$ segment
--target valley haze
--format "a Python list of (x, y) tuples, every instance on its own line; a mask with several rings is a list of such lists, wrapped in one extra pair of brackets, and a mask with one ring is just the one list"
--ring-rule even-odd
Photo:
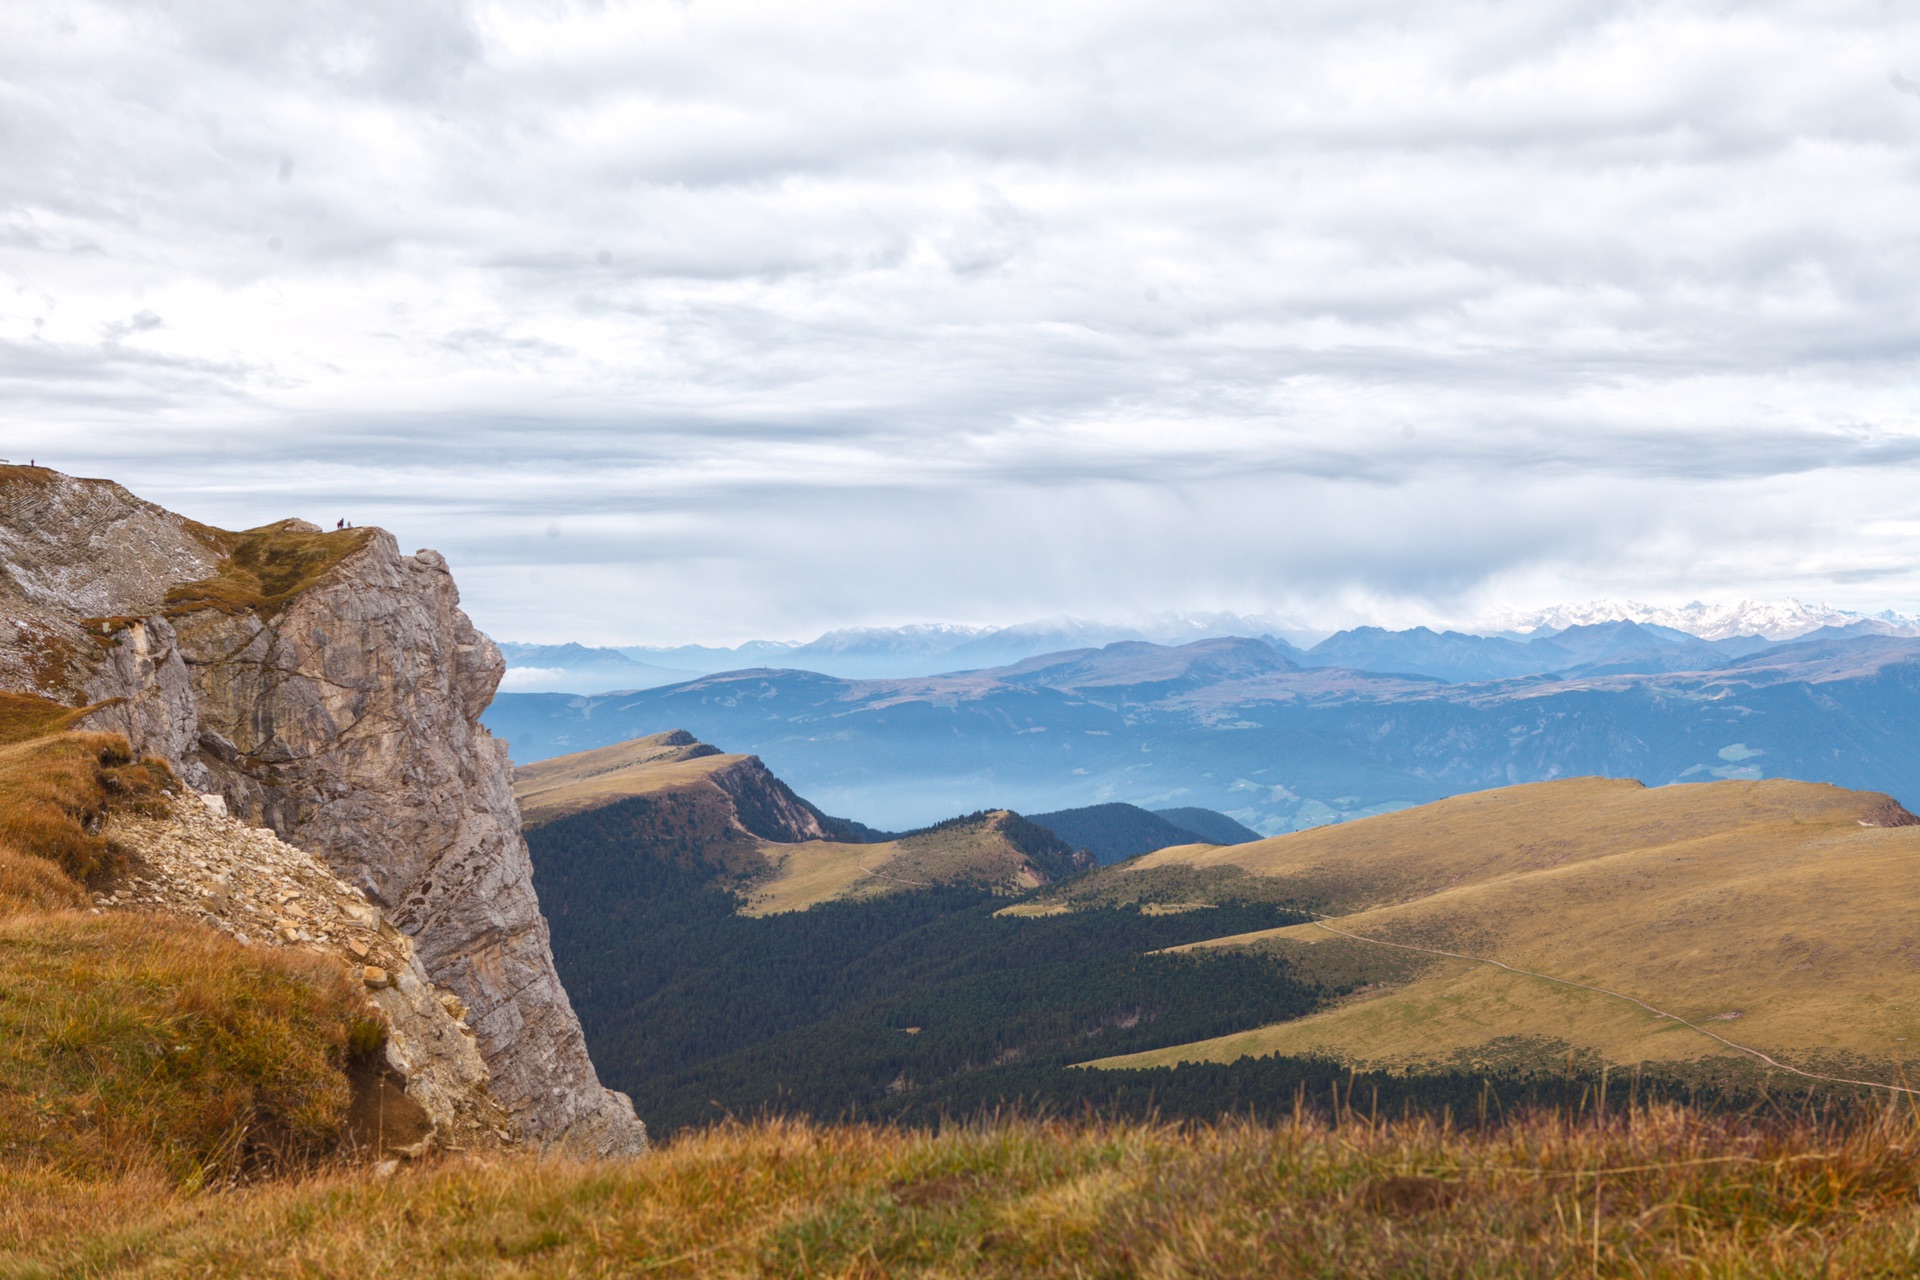
[[(583, 686), (628, 674), (636, 653), (690, 666), (757, 657), (757, 666), (661, 681), (626, 680), (626, 693), (502, 692), (485, 718), (522, 763), (672, 729), (686, 729), (729, 750), (753, 752), (827, 809), (882, 827), (907, 828), (989, 802), (1032, 813), (1121, 800), (1151, 809), (1198, 804), (1267, 835), (1404, 808), (1466, 791), (1588, 773), (1666, 783), (1793, 776), (1920, 799), (1920, 758), (1905, 727), (1920, 710), (1920, 629), (1905, 615), (1864, 616), (1791, 603), (1664, 611), (1606, 602), (1536, 614), (1532, 632), (1485, 635), (1359, 628), (1330, 635), (1304, 649), (1280, 636), (1221, 636), (1171, 645), (1111, 637), (1116, 629), (1082, 623), (970, 633), (957, 628), (838, 633), (806, 646), (577, 652)], [(1655, 622), (1577, 620), (1634, 610), (1694, 626), (1714, 639)], [(555, 651), (508, 645), (509, 662), (540, 662)], [(1102, 644), (1025, 656), (1067, 635)], [(963, 656), (1000, 657), (1004, 665), (945, 670)]]

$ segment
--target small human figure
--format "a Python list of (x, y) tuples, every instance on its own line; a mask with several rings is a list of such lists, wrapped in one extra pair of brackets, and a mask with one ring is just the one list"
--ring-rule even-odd
[(336, 521), (336, 530), (344, 529), (345, 525), (344, 519), (340, 519)]

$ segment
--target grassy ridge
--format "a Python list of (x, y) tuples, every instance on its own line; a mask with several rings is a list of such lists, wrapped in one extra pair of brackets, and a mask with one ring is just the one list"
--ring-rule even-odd
[(754, 916), (803, 911), (829, 901), (868, 898), (939, 885), (969, 884), (1015, 892), (1075, 874), (1084, 860), (1050, 831), (1006, 810), (979, 811), (898, 835), (823, 814), (749, 756), (725, 754), (677, 729), (516, 768), (514, 788), (526, 828), (552, 852), (579, 841), (604, 843), (614, 833), (639, 856), (662, 857), (688, 867), (703, 862), (723, 867), (747, 896), (741, 910)]
[(630, 1164), (572, 1163), (531, 1158), (453, 1163), (383, 1181), (339, 1175), (200, 1198), (70, 1186), (0, 1173), (0, 1275), (513, 1276), (824, 1277), (1210, 1277), (1909, 1276), (1920, 1266), (1920, 1126), (1900, 1113), (1835, 1120), (1717, 1118), (1657, 1107), (1629, 1112), (1543, 1113), (1477, 1132), (1428, 1121), (1325, 1123), (1308, 1115), (1276, 1126), (1004, 1122), (932, 1132), (783, 1122), (695, 1131)]
[(1618, 1065), (1745, 1055), (1723, 1041), (1752, 1047), (1801, 1069), (1893, 1083), (1920, 1063), (1920, 948), (1904, 905), (1920, 894), (1920, 825), (1884, 795), (1781, 780), (1645, 788), (1628, 781), (1576, 779), (1471, 795), (1356, 823), (1229, 848), (1159, 851), (1104, 877), (1114, 886), (1145, 877), (1222, 877), (1331, 914), (1324, 922), (1214, 939), (1203, 948), (1269, 950), (1306, 976), (1343, 972), (1370, 984), (1353, 998), (1296, 1021), (1101, 1063), (1122, 1068), (1267, 1054), (1326, 1054), (1365, 1065), (1477, 1070), (1503, 1062), (1508, 1044), (1548, 1036)]
[(678, 731), (669, 731), (590, 751), (563, 756), (516, 768), (513, 788), (525, 824), (530, 827), (633, 797), (688, 790), (720, 770), (747, 760), (749, 756), (725, 754)]

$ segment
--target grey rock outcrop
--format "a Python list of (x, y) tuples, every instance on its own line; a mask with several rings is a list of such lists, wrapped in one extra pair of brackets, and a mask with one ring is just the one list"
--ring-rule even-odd
[[(0, 469), (0, 686), (45, 694), (73, 705), (99, 704), (90, 725), (126, 733), (138, 750), (165, 757), (194, 788), (223, 795), (233, 814), (323, 858), (409, 935), (431, 981), (458, 993), (489, 1069), (493, 1093), (532, 1140), (597, 1154), (637, 1153), (647, 1140), (628, 1099), (599, 1084), (576, 1017), (556, 973), (511, 790), (506, 748), (477, 723), (505, 668), (497, 648), (467, 619), (443, 558), (429, 550), (405, 557), (387, 532), (361, 529), (327, 535), (296, 521), (239, 536), (209, 529), (135, 498), (117, 485), (21, 468)], [(219, 589), (189, 591), (247, 562), (256, 597), (222, 579)]]

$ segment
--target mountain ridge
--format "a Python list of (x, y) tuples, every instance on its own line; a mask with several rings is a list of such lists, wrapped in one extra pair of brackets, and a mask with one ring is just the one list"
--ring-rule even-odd
[(879, 831), (822, 813), (751, 755), (722, 752), (681, 729), (526, 765), (516, 771), (515, 784), (532, 850), (549, 858), (546, 876), (556, 884), (572, 882), (582, 850), (592, 850), (607, 864), (590, 876), (615, 877), (621, 857), (664, 861), (684, 869), (713, 868), (741, 895), (742, 910), (758, 913), (804, 910), (820, 903), (955, 883), (982, 885), (999, 892), (1033, 888), (1093, 866), (1050, 832), (1007, 810), (976, 811), (903, 833)]

